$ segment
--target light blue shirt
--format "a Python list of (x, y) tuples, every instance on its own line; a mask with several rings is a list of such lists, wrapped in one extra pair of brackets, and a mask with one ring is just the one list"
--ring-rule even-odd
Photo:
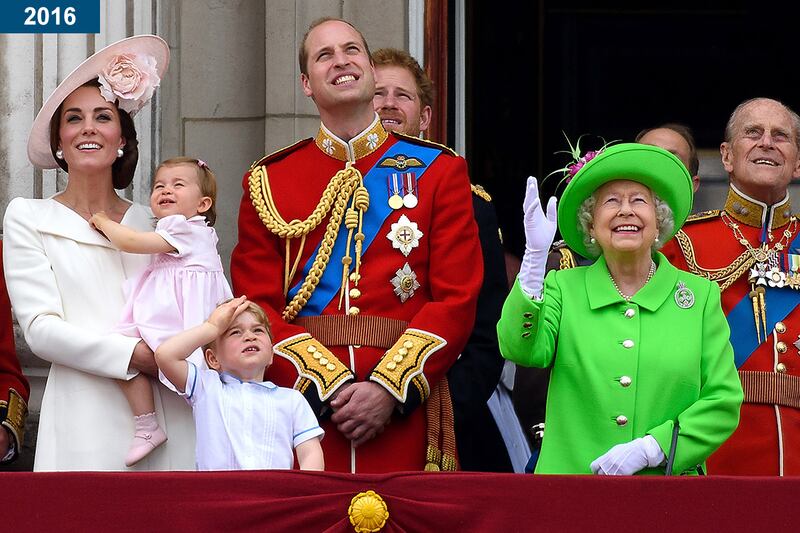
[(325, 434), (305, 398), (296, 390), (277, 386), (270, 382), (244, 382), (227, 373), (219, 373), (210, 369), (199, 369), (189, 362), (184, 396), (192, 407), (196, 430), (196, 465), (198, 470), (279, 469), (292, 469), (294, 462), (293, 449), (302, 443)]

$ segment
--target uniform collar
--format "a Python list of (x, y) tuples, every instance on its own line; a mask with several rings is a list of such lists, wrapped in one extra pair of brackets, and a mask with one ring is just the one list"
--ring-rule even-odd
[(235, 376), (227, 372), (219, 372), (220, 379), (224, 384), (228, 384), (239, 385), (247, 383), (260, 386), (270, 390), (278, 388), (276, 385), (270, 381), (256, 382), (246, 382)]
[(388, 138), (388, 134), (382, 125), (376, 113), (374, 120), (367, 128), (347, 142), (341, 139), (331, 132), (325, 125), (321, 123), (319, 131), (315, 139), (315, 143), (319, 149), (331, 157), (343, 161), (349, 161), (354, 162), (376, 151)]
[(738, 190), (734, 185), (730, 184), (729, 190), (724, 209), (730, 217), (741, 223), (752, 227), (761, 228), (766, 227), (770, 229), (781, 227), (789, 223), (792, 213), (790, 199), (788, 192), (783, 200), (771, 206), (750, 197)]
[[(651, 280), (647, 283), (631, 298), (630, 302), (650, 311), (654, 311), (659, 308), (675, 289), (679, 272), (659, 251), (653, 258), (656, 264), (656, 271)], [(601, 255), (591, 266), (587, 267), (586, 284), (590, 308), (596, 309), (613, 304), (626, 302), (613, 286), (610, 275), (604, 256)]]

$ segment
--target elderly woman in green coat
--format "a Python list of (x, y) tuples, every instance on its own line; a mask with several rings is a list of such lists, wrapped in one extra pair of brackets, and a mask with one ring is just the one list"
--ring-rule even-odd
[[(688, 171), (675, 156), (661, 148), (636, 144), (617, 144), (602, 151), (579, 169), (566, 187), (557, 210), (554, 197), (542, 212), (535, 178), (529, 178), (524, 206), (526, 249), (519, 277), (505, 304), (497, 330), (503, 356), (523, 366), (552, 367), (543, 442), (535, 473), (627, 475), (663, 473), (675, 430), (674, 472), (692, 472), (731, 435), (738, 423), (742, 392), (729, 339), (729, 328), (720, 305), (720, 290), (715, 283), (674, 268), (657, 249), (677, 232), (691, 210), (692, 186)], [(591, 266), (551, 272), (544, 278), (546, 257), (557, 227), (568, 245), (583, 256), (598, 258)]]

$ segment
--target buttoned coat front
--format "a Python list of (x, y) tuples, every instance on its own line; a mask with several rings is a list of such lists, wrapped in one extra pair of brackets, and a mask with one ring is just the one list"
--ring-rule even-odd
[[(42, 402), (34, 469), (40, 471), (67, 470), (124, 470), (124, 460), (134, 429), (133, 416), (120, 388), (111, 378), (126, 379), (133, 348), (140, 339), (109, 333), (119, 320), (124, 302), (122, 282), (140, 272), (148, 263), (151, 256), (121, 253), (76, 213), (52, 199), (32, 200), (18, 198), (9, 203), (4, 220), (4, 253), (5, 275), (12, 305), (27, 342), (36, 355), (52, 363)], [(160, 422), (170, 440), (135, 466), (136, 470), (194, 469), (194, 425), (189, 407), (182, 398), (153, 381), (156, 410)], [(152, 230), (151, 215), (145, 207), (132, 204), (121, 222), (138, 230)]]
[[(544, 299), (539, 302), (526, 297), (517, 283), (505, 304), (498, 331), (502, 355), (523, 366), (552, 367), (542, 448), (536, 473), (590, 473), (590, 463), (612, 447), (651, 434), (667, 455), (675, 420), (680, 426), (675, 458), (675, 472), (689, 471), (701, 464), (735, 430), (743, 393), (734, 364), (728, 326), (721, 308), (719, 287), (707, 280), (675, 269), (661, 254), (656, 254), (657, 269), (652, 279), (627, 303), (614, 288), (603, 256), (590, 266), (550, 272), (545, 280)], [(663, 473), (663, 469), (648, 469), (641, 473)], [(679, 294), (680, 282), (689, 290)]]

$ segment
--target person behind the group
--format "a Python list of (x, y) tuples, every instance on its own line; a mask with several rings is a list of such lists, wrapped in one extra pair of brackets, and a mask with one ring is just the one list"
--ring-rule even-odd
[[(23, 442), (26, 418), (28, 410), (27, 406), (30, 390), (29, 384), (20, 367), (15, 347), (11, 308), (4, 278), (2, 274), (2, 259), (0, 256), (0, 465), (8, 463), (16, 459), (19, 455)], [(0, 239), (0, 251), (3, 243)]]
[[(127, 286), (127, 303), (116, 331), (126, 335), (143, 339), (152, 350), (156, 350), (164, 340), (178, 332), (203, 322), (219, 303), (232, 297), (217, 250), (218, 237), (213, 227), (216, 217), (215, 205), (217, 188), (215, 175), (204, 161), (186, 157), (178, 157), (163, 161), (155, 171), (149, 207), (158, 221), (154, 231), (140, 231), (113, 221), (103, 212), (95, 213), (88, 222), (100, 231), (122, 252), (140, 254), (152, 254), (151, 265)], [(118, 380), (135, 418), (135, 432), (126, 460), (127, 467), (135, 464), (167, 440), (167, 435), (158, 424), (151, 385), (148, 377), (141, 373), (129, 380)], [(204, 361), (199, 350), (192, 361), (199, 366)]]
[[(541, 208), (535, 178), (529, 178), (523, 207), (526, 249), (518, 279), (504, 306), (498, 332), (502, 355), (524, 366), (552, 367), (543, 442), (535, 472), (622, 475), (665, 472), (663, 466), (671, 452), (675, 473), (692, 472), (733, 432), (738, 422), (742, 393), (734, 365), (728, 330), (720, 304), (719, 288), (713, 282), (676, 269), (657, 250), (684, 223), (692, 204), (690, 175), (678, 158), (661, 148), (627, 142), (603, 149), (572, 176), (557, 208), (555, 197), (548, 203), (546, 217)], [(586, 257), (597, 257), (591, 266), (552, 271), (544, 278), (546, 259), (557, 225), (568, 245)]]
[[(324, 470), (324, 459), (320, 441), (324, 433), (306, 400), (298, 391), (276, 386), (263, 378), (273, 359), (272, 334), (267, 316), (260, 307), (242, 296), (220, 304), (203, 323), (166, 339), (155, 352), (156, 361), (165, 376), (192, 406), (197, 434), (196, 461), (198, 470), (277, 469), (292, 469), (294, 460), (293, 451), (297, 454), (298, 466), (303, 470)], [(207, 367), (191, 361), (190, 355), (199, 349), (203, 349)]]
[(449, 397), (444, 376), (465, 344), (471, 330), (482, 273), (477, 229), (472, 215), (469, 180), (465, 161), (445, 148), (426, 141), (387, 133), (374, 110), (374, 69), (364, 37), (351, 24), (339, 19), (315, 20), (300, 44), (299, 58), (303, 93), (313, 99), (322, 120), (316, 138), (304, 140), (254, 163), (243, 179), (244, 194), (239, 212), (239, 239), (231, 260), (233, 289), (265, 307), (274, 331), (276, 360), (267, 374), (272, 382), (302, 390), (317, 416), (331, 416), (321, 423), (327, 432), (323, 445), (328, 470), (355, 472), (378, 472), (455, 467), (455, 450), (441, 450), (453, 440), (439, 437), (453, 427), (447, 420)]
[(639, 132), (635, 138), (635, 142), (661, 147), (677, 156), (685, 165), (691, 176), (693, 192), (696, 193), (700, 185), (699, 170), (699, 162), (694, 137), (691, 130), (688, 126), (677, 123), (666, 123), (656, 127), (645, 129)]
[[(167, 43), (157, 36), (137, 36), (114, 43), (84, 61), (58, 85), (37, 114), (28, 141), (28, 157), (37, 168), (61, 168), (69, 174), (65, 190), (48, 199), (13, 199), (4, 217), (4, 261), (9, 294), (20, 326), (33, 353), (51, 363), (41, 407), (34, 470), (123, 470), (135, 423), (122, 390), (108, 378), (127, 379), (139, 372), (155, 375), (157, 371), (153, 353), (143, 340), (112, 332), (126, 302), (122, 284), (148, 266), (149, 256), (122, 253), (87, 223), (93, 214), (102, 211), (111, 219), (138, 230), (152, 230), (150, 209), (125, 200), (115, 192), (131, 184), (138, 159), (137, 136), (131, 115), (143, 107), (150, 98), (167, 68), (169, 53)], [(154, 393), (161, 408), (159, 424), (173, 437), (136, 467), (142, 470), (191, 469), (194, 432), (190, 409), (179, 396), (153, 383)]]
[[(481, 186), (473, 185), (473, 208), (483, 256), (484, 278), (478, 300), (475, 327), (459, 358), (448, 371), (447, 378), (452, 397), (456, 439), (460, 466), (463, 470), (509, 472), (513, 470), (502, 437), (487, 404), (499, 381), (504, 361), (500, 355), (495, 330), (507, 289), (503, 252), (496, 215), (489, 195)], [(385, 129), (416, 137), (424, 135), (430, 124), (434, 96), (433, 83), (415, 59), (407, 51), (383, 47), (372, 54), (376, 72), (375, 108)]]
[(800, 117), (786, 105), (769, 98), (755, 98), (741, 103), (730, 116), (720, 148), (722, 163), (729, 176), (730, 185), (723, 209), (696, 215), (663, 250), (676, 266), (715, 281), (722, 288), (722, 305), (730, 325), (733, 350), (744, 392), (741, 421), (735, 433), (708, 461), (709, 473), (731, 475), (800, 475), (800, 403), (797, 392), (800, 388), (800, 361), (797, 342), (800, 331), (800, 279), (797, 266), (800, 255), (800, 229), (792, 208), (788, 189), (791, 181), (800, 177)]

